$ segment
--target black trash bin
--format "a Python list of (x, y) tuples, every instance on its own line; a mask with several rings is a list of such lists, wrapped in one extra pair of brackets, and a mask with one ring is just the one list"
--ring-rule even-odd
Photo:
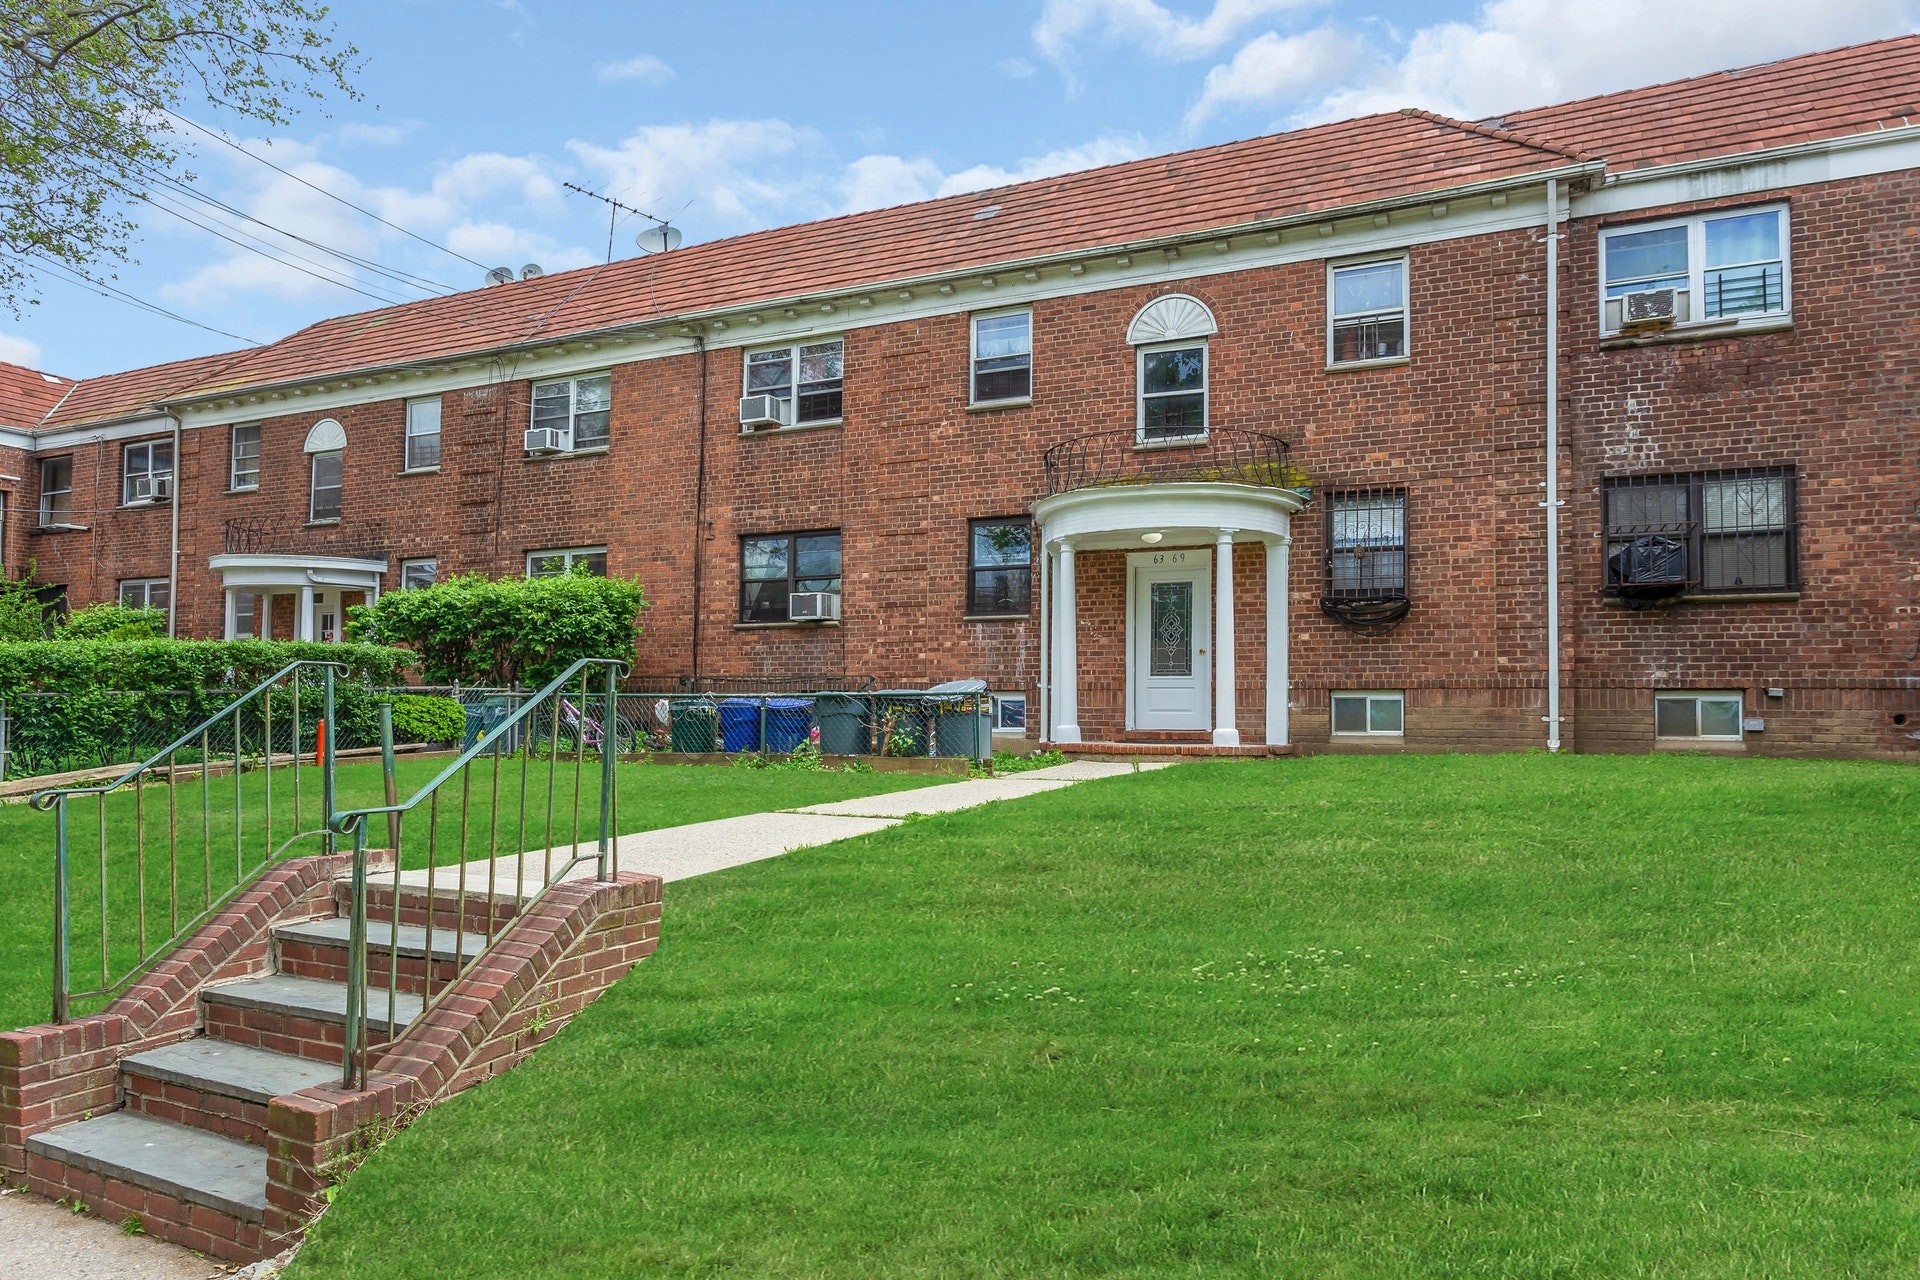
[(674, 698), (669, 701), (669, 740), (673, 752), (695, 754), (711, 753), (718, 750), (719, 723), (717, 710), (711, 701), (698, 698)]
[(820, 732), (820, 750), (830, 755), (864, 755), (870, 753), (867, 726), (867, 701), (864, 697), (838, 693), (825, 693), (816, 695), (814, 713)]

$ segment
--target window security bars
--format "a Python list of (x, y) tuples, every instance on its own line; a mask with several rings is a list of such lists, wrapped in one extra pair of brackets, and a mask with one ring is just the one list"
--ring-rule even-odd
[(1407, 492), (1398, 488), (1334, 493), (1328, 496), (1324, 529), (1326, 552), (1326, 581), (1321, 603), (1322, 611), (1351, 630), (1382, 633), (1398, 625), (1410, 612), (1407, 566)]
[[(332, 810), (332, 768), (311, 763), (322, 723), (334, 724), (334, 682), (342, 664), (306, 660), (288, 665), (117, 778), (99, 785), (43, 790), (29, 799), (35, 809), (55, 815), (53, 1021), (67, 1022), (72, 1001), (114, 995), (230, 900), (256, 875), (301, 840), (313, 840), (324, 853), (333, 849), (324, 816)], [(76, 988), (75, 973), (97, 968), (99, 985)], [(77, 916), (98, 923), (81, 937), (70, 927)], [(276, 815), (276, 781), (283, 801)]]
[(1605, 592), (1631, 607), (1648, 607), (1661, 600), (1684, 596), (1789, 591), (1798, 587), (1796, 479), (1792, 469), (1753, 469), (1663, 476), (1616, 477), (1602, 482), (1605, 528)]

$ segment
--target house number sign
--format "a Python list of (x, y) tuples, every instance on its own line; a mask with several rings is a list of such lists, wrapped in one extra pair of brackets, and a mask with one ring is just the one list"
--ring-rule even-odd
[(1184, 551), (1154, 553), (1150, 563), (1155, 566), (1168, 565), (1178, 565), (1186, 563), (1188, 558), (1188, 553)]

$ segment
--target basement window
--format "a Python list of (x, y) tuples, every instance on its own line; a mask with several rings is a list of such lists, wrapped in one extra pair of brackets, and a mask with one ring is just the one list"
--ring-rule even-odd
[(1655, 737), (1662, 740), (1743, 741), (1743, 696), (1738, 692), (1719, 692), (1705, 693), (1687, 692), (1655, 695)]
[(1335, 736), (1368, 737), (1399, 737), (1404, 735), (1404, 693), (1400, 691), (1358, 691), (1354, 692), (1337, 692), (1332, 695), (1332, 731)]

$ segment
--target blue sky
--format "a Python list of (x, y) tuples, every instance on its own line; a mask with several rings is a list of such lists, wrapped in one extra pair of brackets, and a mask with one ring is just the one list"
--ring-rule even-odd
[[(326, 252), (334, 249), (452, 290), (478, 287), (483, 264), (568, 269), (605, 259), (609, 211), (562, 186), (574, 181), (674, 221), (691, 242), (1414, 104), (1467, 118), (1917, 30), (1920, 0), (1829, 0), (1816, 6), (1767, 0), (1501, 0), (1482, 5), (1252, 0), (979, 0), (939, 4), (846, 0), (830, 3), (549, 3), (542, 0), (338, 0), (339, 30), (366, 54), (361, 102), (337, 102), (269, 135), (236, 131), (237, 148), (196, 136), (195, 188), (258, 220), (252, 223), (178, 197), (178, 209), (271, 253), (243, 249), (150, 204), (136, 204), (138, 263), (117, 269), (117, 287), (186, 318), (248, 338), (270, 340), (320, 318), (426, 294)], [(0, 358), (80, 377), (236, 347), (239, 342), (49, 279), (23, 318), (0, 314)], [(638, 220), (615, 229), (613, 255), (631, 257)], [(300, 253), (331, 284), (274, 259)], [(315, 191), (318, 187), (380, 216), (387, 225)]]

